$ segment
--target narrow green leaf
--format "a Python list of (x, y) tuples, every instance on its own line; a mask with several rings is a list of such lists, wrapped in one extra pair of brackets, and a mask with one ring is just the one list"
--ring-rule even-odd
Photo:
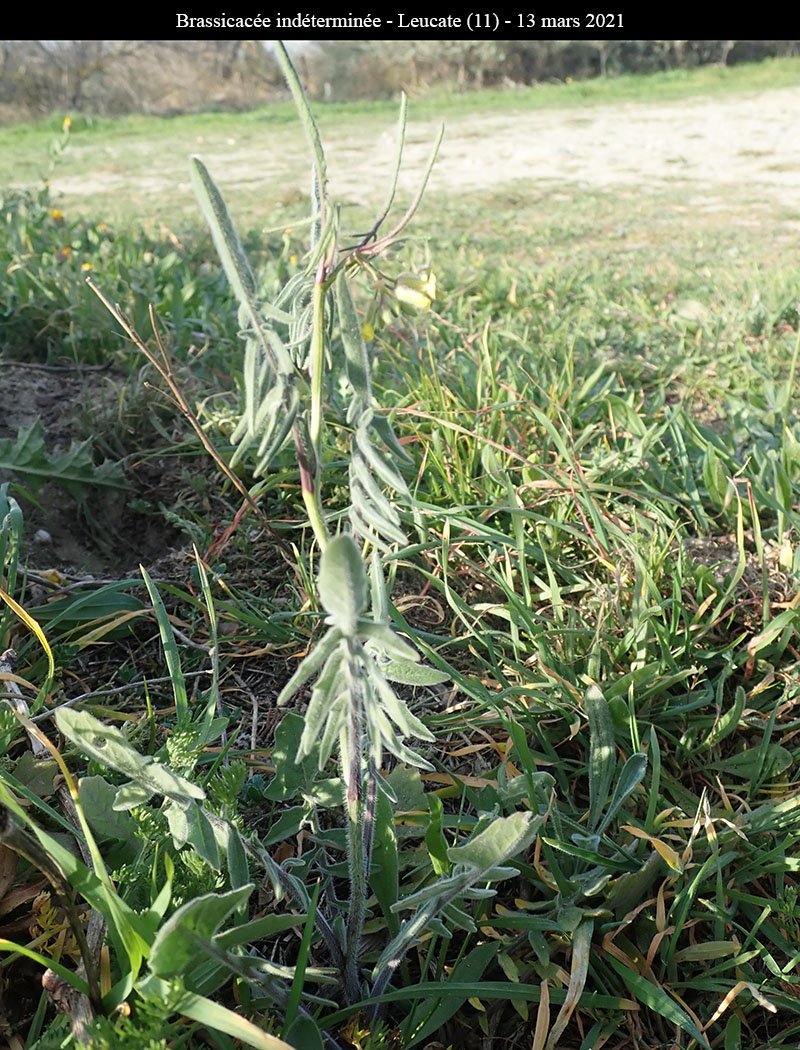
[(317, 744), (335, 701), (344, 688), (342, 654), (335, 651), (329, 658), (315, 686), (306, 712), (302, 734), (293, 761), (300, 762), (311, 753)]
[(785, 610), (775, 617), (763, 631), (756, 635), (748, 642), (747, 649), (749, 655), (754, 656), (766, 648), (779, 637), (785, 631), (794, 631), (796, 621), (800, 615), (800, 608), (794, 607)]
[(344, 269), (339, 274), (335, 283), (335, 295), (345, 356), (347, 376), (355, 394), (362, 402), (363, 407), (370, 407), (372, 400), (369, 357), (362, 335), (361, 327), (351, 295), (347, 278)]
[[(462, 991), (447, 995), (447, 984), (453, 983), (468, 986), (480, 980), (486, 970), (497, 954), (499, 946), (497, 942), (489, 942), (476, 946), (456, 965), (448, 976), (448, 983), (443, 985), (444, 995), (438, 1000), (432, 997), (432, 1009), (427, 1009), (427, 1016), (422, 1023), (407, 1021), (404, 1028), (408, 1042), (403, 1041), (403, 1045), (410, 1048), (435, 1034), (458, 1011), (469, 996)], [(411, 1015), (412, 1019), (418, 1011)]]
[(341, 632), (333, 627), (314, 647), (310, 653), (304, 658), (297, 670), (279, 694), (276, 701), (278, 706), (282, 706), (290, 699), (313, 677), (320, 672), (328, 659), (340, 643), (342, 638)]
[(18, 944), (0, 937), (0, 952), (8, 952), (22, 955), (37, 963), (45, 969), (52, 969), (68, 985), (85, 995), (89, 996), (89, 989), (86, 980), (74, 971), (69, 969), (53, 958), (41, 954), (25, 945)]
[(139, 566), (151, 600), (155, 613), (176, 707), (176, 718), (178, 727), (186, 726), (190, 718), (187, 692), (177, 644), (164, 603), (153, 581), (144, 566)]
[(591, 941), (594, 928), (594, 919), (584, 918), (579, 924), (573, 936), (570, 976), (567, 993), (558, 1015), (550, 1031), (545, 1050), (558, 1050), (560, 1038), (579, 1003), (586, 984), (591, 950)]
[(597, 828), (608, 798), (617, 763), (615, 737), (613, 721), (608, 704), (600, 689), (592, 684), (585, 694), (584, 705), (588, 719), (590, 735), (590, 751), (588, 769), (590, 804), (588, 822), (590, 828)]
[(316, 121), (304, 90), (286, 49), (282, 42), (278, 41), (275, 47), (275, 55), (289, 87), (314, 156), (319, 189), (319, 205), (324, 206), (327, 190), (327, 171), (325, 157)]
[(330, 617), (333, 625), (347, 637), (355, 635), (359, 617), (366, 607), (368, 598), (367, 578), (362, 557), (352, 537), (346, 534), (341, 534), (329, 542), (322, 554), (317, 584), (321, 604)]
[(697, 1041), (700, 1046), (710, 1050), (710, 1046), (706, 1037), (690, 1017), (664, 990), (661, 986), (653, 984), (637, 973), (631, 970), (612, 955), (607, 955), (606, 959), (623, 978), (633, 994), (640, 1002), (681, 1029)]
[(369, 673), (372, 680), (384, 705), (385, 713), (397, 727), (401, 734), (405, 736), (414, 736), (420, 739), (431, 741), (435, 739), (434, 735), (409, 709), (392, 688), (383, 676), (377, 664), (373, 662), (369, 667)]
[(183, 992), (176, 1003), (172, 994), (168, 983), (153, 974), (141, 982), (141, 989), (144, 994), (163, 1001), (175, 1002), (175, 1008), (178, 1012), (202, 1025), (240, 1040), (256, 1050), (296, 1050), (280, 1038), (268, 1034), (258, 1027), (227, 1008), (206, 998), (187, 991)]
[(178, 909), (163, 925), (156, 936), (152, 946), (149, 962), (150, 969), (156, 975), (166, 977), (184, 975), (198, 962), (198, 951), (194, 940), (186, 935), (189, 930), (203, 939), (211, 939), (225, 920), (251, 895), (254, 888), (253, 883), (222, 894), (211, 893), (192, 899)]
[(314, 929), (314, 922), (321, 890), (321, 882), (317, 881), (312, 894), (295, 966), (295, 970), (290, 993), (285, 1010), (284, 1034), (288, 1033), (297, 1018), (311, 946), (311, 942)]
[(609, 825), (624, 802), (643, 780), (647, 767), (647, 756), (641, 752), (636, 752), (628, 758), (619, 776), (611, 801), (600, 825), (597, 830), (601, 835)]

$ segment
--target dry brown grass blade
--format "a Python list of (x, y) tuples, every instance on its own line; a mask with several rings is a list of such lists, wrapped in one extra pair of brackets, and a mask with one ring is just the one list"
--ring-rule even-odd
[(105, 306), (133, 343), (144, 355), (167, 385), (176, 405), (192, 427), (205, 450), (219, 469), (243, 498), (246, 504), (257, 516), (261, 525), (280, 549), (289, 564), (293, 564), (291, 550), (281, 536), (276, 533), (242, 481), (235, 474), (213, 446), (172, 374), (168, 354), (161, 338), (153, 305), (149, 309), (150, 320), (160, 357), (154, 354), (117, 304), (113, 304), (90, 278), (86, 278), (86, 283)]

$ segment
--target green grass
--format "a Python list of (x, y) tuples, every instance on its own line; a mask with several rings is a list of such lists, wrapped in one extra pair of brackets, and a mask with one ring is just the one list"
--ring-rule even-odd
[[(796, 598), (800, 576), (800, 414), (797, 407), (800, 245), (763, 236), (747, 189), (729, 190), (724, 213), (690, 206), (679, 189), (613, 194), (509, 187), (495, 193), (427, 200), (420, 218), (441, 293), (432, 315), (379, 330), (375, 390), (415, 462), (409, 474), (419, 513), (403, 522), (415, 542), (389, 559), (395, 626), (411, 635), (433, 663), (455, 668), (453, 695), (408, 694), (414, 709), (437, 734), (431, 775), (392, 774), (403, 814), (394, 826), (403, 884), (419, 887), (483, 815), (547, 811), (539, 844), (518, 859), (519, 878), (501, 884), (497, 900), (468, 902), (478, 932), (424, 940), (389, 995), (386, 1020), (409, 1047), (437, 1002), (444, 1045), (474, 1046), (478, 1031), (531, 1046), (538, 1015), (554, 1024), (572, 974), (578, 1006), (555, 1045), (567, 1050), (704, 1046), (698, 1027), (714, 1048), (788, 1050), (800, 1039), (797, 764), (800, 663)], [(286, 762), (291, 723), (252, 752), (238, 734), (233, 698), (241, 695), (249, 734), (250, 702), (267, 708), (319, 628), (310, 605), (310, 544), (296, 481), (287, 460), (267, 480), (263, 506), (280, 536), (297, 547), (293, 573), (246, 518), (226, 550), (210, 560), (212, 603), (188, 560), (165, 592), (157, 627), (168, 651), (168, 611), (181, 632), (171, 656), (190, 675), (207, 669), (206, 652), (221, 622), (216, 685), (199, 676), (192, 724), (185, 694), (160, 681), (147, 692), (86, 699), (85, 708), (126, 730), (133, 744), (207, 786), (213, 809), (295, 859), (300, 878), (319, 854), (340, 876), (341, 844), (324, 782)], [(150, 295), (178, 341), (186, 337), (174, 314), (177, 291), (200, 270), (189, 312), (204, 335), (204, 353), (175, 365), (182, 382), (196, 392), (206, 433), (226, 455), (237, 368), (235, 322), (217, 268), (201, 263), (203, 236), (188, 233), (178, 246), (119, 226), (102, 260), (115, 289), (139, 285), (139, 313)], [(50, 622), (48, 633), (67, 695), (165, 675), (154, 626), (116, 638), (111, 662), (85, 640), (97, 617), (97, 605)], [(160, 863), (154, 840), (175, 857), (175, 904), (229, 885), (191, 850), (173, 851), (161, 810), (140, 806), (125, 837), (109, 841), (116, 883), (133, 907), (149, 906)], [(528, 97), (554, 99), (580, 87), (596, 102), (760, 87), (769, 73), (793, 83), (800, 65), (789, 61), (762, 67), (546, 88)], [(7, 342), (21, 356), (27, 339), (12, 333), (50, 296), (65, 306), (52, 328), (79, 361), (103, 360), (95, 325), (54, 262), (26, 286), (28, 306), (9, 305)], [(139, 1046), (146, 1037), (203, 1045), (198, 1025), (165, 1020), (154, 991), (134, 1001), (132, 1021), (105, 1022), (107, 1045)], [(177, 158), (188, 136), (232, 122), (257, 134), (260, 114), (169, 121), (131, 121), (97, 132), (98, 143), (162, 135)], [(212, 474), (213, 508), (200, 498), (181, 513), (207, 543), (210, 517), (229, 523), (240, 501)], [(218, 994), (259, 1024), (275, 1024), (274, 1004), (264, 990), (235, 977)], [(169, 455), (169, 435), (146, 429), (146, 412), (132, 439), (116, 435), (120, 456)], [(365, 1012), (314, 1006), (318, 1025), (340, 1038), (371, 1027)], [(8, 716), (0, 724), (12, 786), (25, 779), (24, 736)], [(298, 231), (259, 258), (269, 288), (292, 266)], [(201, 721), (217, 699), (230, 723), (229, 769)], [(48, 674), (35, 642), (16, 635), (24, 677), (38, 685)], [(334, 504), (347, 481), (342, 446), (327, 448)], [(120, 614), (119, 585), (96, 599), (113, 625)], [(302, 966), (325, 966), (324, 945), (305, 941)], [(45, 201), (31, 235), (55, 244)], [(507, 99), (469, 97), (449, 104), (481, 111)], [(299, 934), (271, 957), (295, 966)], [(374, 900), (371, 932), (378, 942), (388, 921)], [(118, 348), (118, 365), (132, 377), (142, 362)], [(77, 242), (96, 224), (77, 218), (68, 229)], [(406, 270), (417, 256), (405, 247), (390, 267)], [(375, 1027), (363, 1047), (393, 1046)], [(774, 227), (797, 216), (774, 206)], [(69, 767), (83, 773), (85, 761), (71, 750)], [(242, 787), (239, 762), (258, 775)], [(346, 114), (322, 109), (322, 127)], [(381, 948), (366, 946), (370, 967)], [(47, 1015), (54, 1037), (65, 1028)]]

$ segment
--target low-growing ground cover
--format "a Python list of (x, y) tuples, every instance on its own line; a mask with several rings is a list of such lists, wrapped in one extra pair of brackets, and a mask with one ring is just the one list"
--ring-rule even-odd
[[(275, 699), (326, 630), (320, 608), (343, 630), (330, 588), (315, 583), (321, 540), (309, 526), (290, 449), (257, 478), (253, 450), (233, 470), (259, 503), (255, 512), (203, 446), (169, 388), (82, 284), (89, 275), (150, 343), (148, 305), (154, 303), (172, 376), (218, 459), (229, 460), (244, 370), (237, 312), (207, 236), (197, 228), (140, 230), (70, 211), (66, 199), (16, 190), (3, 198), (4, 362), (17, 419), (0, 433), (2, 552), (9, 607), (2, 622), (8, 692), (18, 686), (35, 722), (0, 713), (7, 828), (2, 860), (2, 1020), (12, 1046), (62, 1046), (71, 1030), (39, 987), (38, 953), (74, 972), (84, 954), (74, 908), (105, 914), (110, 941), (86, 990), (109, 1013), (87, 1029), (96, 1046), (235, 1045), (234, 1039), (348, 1046), (787, 1047), (798, 1043), (796, 854), (798, 485), (798, 209), (790, 190), (770, 193), (769, 183), (539, 184), (532, 178), (449, 196), (434, 186), (405, 241), (379, 263), (391, 290), (434, 272), (438, 297), (411, 317), (376, 303), (367, 277), (352, 286), (370, 350), (372, 388), (411, 462), (402, 469), (412, 500), (397, 505), (407, 542), (390, 544), (382, 563), (391, 597), (383, 618), (448, 679), (398, 687), (401, 700), (435, 737), (417, 747), (431, 769), (388, 761), (378, 799), (357, 988), (337, 985), (337, 947), (353, 890), (338, 769), (297, 757), (308, 693), (279, 710)], [(332, 532), (346, 521), (352, 371), (343, 364), (346, 305), (331, 307), (324, 506)], [(244, 244), (267, 302), (305, 271), (304, 197), (294, 190), (282, 224), (263, 212)], [(54, 759), (31, 760), (41, 742), (33, 726), (46, 732), (81, 785), (79, 802), (102, 857), (75, 858)], [(491, 826), (508, 828), (506, 871), (468, 882)], [(419, 913), (429, 919), (386, 984), (386, 952)], [(365, 229), (365, 200), (344, 211), (344, 232)], [(297, 131), (282, 118), (277, 148), (304, 149)], [(337, 137), (359, 134), (356, 111), (337, 114)], [(466, 880), (439, 913), (425, 913), (459, 877)], [(464, 895), (496, 881), (496, 896)], [(502, 820), (527, 819), (532, 836)]]

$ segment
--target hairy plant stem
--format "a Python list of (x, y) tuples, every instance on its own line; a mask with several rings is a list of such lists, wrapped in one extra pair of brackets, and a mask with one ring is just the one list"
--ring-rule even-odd
[(327, 291), (326, 272), (326, 262), (323, 257), (318, 266), (313, 290), (312, 305), (312, 325), (310, 351), (311, 402), (309, 430), (312, 448), (319, 468), (322, 434), (325, 349), (325, 299)]
[(343, 780), (346, 787), (347, 843), (351, 898), (346, 931), (345, 991), (349, 1002), (357, 1002), (360, 998), (359, 958), (366, 909), (367, 891), (367, 857), (365, 827), (362, 752), (364, 726), (362, 689), (358, 674), (356, 644), (352, 639), (348, 644), (347, 670), (349, 702), (348, 750), (342, 749)]
[(309, 521), (320, 549), (324, 550), (330, 538), (323, 512), (321, 500), (321, 489), (319, 481), (319, 459), (312, 446), (308, 431), (303, 420), (298, 420), (293, 426), (292, 431), (300, 477), (302, 497)]
[(377, 798), (377, 770), (372, 759), (370, 757), (367, 768), (367, 777), (366, 798), (364, 814), (365, 867), (367, 878), (371, 870), (371, 860), (375, 826)]

